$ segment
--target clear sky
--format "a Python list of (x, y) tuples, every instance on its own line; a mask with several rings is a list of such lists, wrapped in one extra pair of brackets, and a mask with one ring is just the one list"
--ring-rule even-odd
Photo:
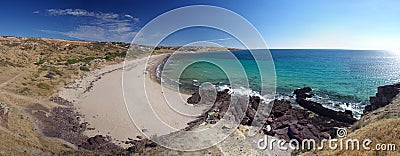
[[(119, 41), (130, 42), (136, 33), (149, 21), (163, 13), (179, 7), (198, 4), (219, 6), (234, 11), (252, 23), (261, 34), (270, 48), (326, 48), (349, 49), (400, 49), (400, 0), (256, 0), (252, 1), (238, 0), (176, 0), (172, 1), (162, 0), (158, 1), (148, 0), (139, 1), (135, 0), (92, 1), (86, 0), (47, 0), (39, 1), (3, 0), (0, 6), (1, 14), (0, 35), (31, 37), (42, 37), (99, 41)], [(227, 46), (238, 46), (234, 41), (230, 41), (230, 36), (214, 31), (205, 32), (198, 28), (188, 31), (183, 31), (178, 35), (172, 35), (164, 44), (177, 45), (184, 44), (188, 41), (211, 40)], [(235, 25), (234, 21), (226, 24)]]

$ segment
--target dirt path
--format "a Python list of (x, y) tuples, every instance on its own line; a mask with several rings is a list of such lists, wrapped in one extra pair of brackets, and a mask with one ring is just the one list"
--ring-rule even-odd
[(57, 104), (52, 102), (48, 99), (47, 98), (43, 99), (32, 98), (32, 97), (22, 95), (14, 93), (7, 91), (6, 91), (2, 89), (1, 88), (7, 86), (7, 85), (31, 70), (33, 69), (29, 68), (27, 69), (22, 71), (18, 74), (10, 79), (0, 84), (0, 91), (0, 95), (5, 96), (3, 95), (8, 95), (16, 99), (18, 99), (33, 103), (37, 103), (44, 104), (51, 107), (59, 106), (61, 106)]
[(26, 69), (28, 70), (25, 70), (18, 74), (12, 78), (0, 84), (0, 88), (4, 87), (5, 86), (16, 79), (24, 74), (29, 70), (31, 69)]

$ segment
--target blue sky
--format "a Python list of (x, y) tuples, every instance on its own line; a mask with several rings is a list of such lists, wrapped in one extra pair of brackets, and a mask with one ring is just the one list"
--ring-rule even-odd
[[(81, 40), (106, 41), (119, 41), (130, 42), (139, 30), (150, 21), (161, 14), (176, 8), (191, 5), (210, 5), (217, 6), (231, 10), (246, 18), (261, 34), (270, 48), (326, 48), (349, 49), (400, 49), (400, 1), (396, 0), (277, 0), (251, 1), (237, 0), (233, 1), (223, 0), (194, 0), (156, 1), (148, 0), (144, 1), (126, 0), (103, 1), (73, 0), (26, 1), (14, 0), (12, 1), (2, 1), (0, 17), (2, 21), (0, 25), (0, 35), (32, 37), (44, 37)], [(238, 42), (225, 33), (203, 28), (194, 28), (180, 31), (166, 39), (163, 44), (174, 45), (180, 45), (195, 41), (214, 41), (219, 44), (227, 46), (239, 47)], [(235, 25), (234, 20), (225, 24)]]

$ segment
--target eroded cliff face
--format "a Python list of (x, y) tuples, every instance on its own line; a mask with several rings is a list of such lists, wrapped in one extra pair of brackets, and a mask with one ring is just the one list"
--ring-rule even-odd
[(400, 83), (395, 83), (397, 84), (382, 86), (378, 87), (378, 91), (374, 97), (370, 97), (370, 102), (371, 104), (365, 107), (364, 114), (385, 106), (392, 102), (395, 97), (400, 93)]
[(365, 108), (364, 113), (361, 119), (356, 123), (352, 126), (356, 129), (364, 127), (371, 123), (378, 122), (382, 119), (395, 119), (399, 118), (400, 110), (400, 83), (395, 83), (397, 84), (382, 86), (378, 87), (378, 92), (377, 92), (375, 97), (371, 97), (371, 105), (369, 105)]

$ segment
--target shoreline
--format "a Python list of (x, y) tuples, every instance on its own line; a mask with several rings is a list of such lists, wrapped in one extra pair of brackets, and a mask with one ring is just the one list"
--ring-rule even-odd
[[(122, 74), (124, 62), (116, 64), (105, 66), (90, 72), (86, 74), (83, 78), (75, 80), (74, 83), (69, 84), (62, 89), (57, 96), (71, 102), (78, 113), (81, 114), (81, 123), (88, 123), (87, 128), (83, 133), (89, 137), (98, 135), (111, 136), (113, 143), (125, 148), (131, 147), (128, 141), (145, 137), (141, 132), (145, 129), (138, 129), (136, 125), (132, 122), (125, 105), (121, 87), (122, 83)], [(183, 129), (187, 127), (187, 123), (197, 119), (193, 117), (180, 117), (176, 115), (169, 115), (175, 113), (165, 102), (164, 96), (169, 94), (169, 89), (163, 88), (157, 79), (156, 72), (158, 66), (169, 54), (161, 54), (159, 55), (152, 55), (148, 61), (146, 69), (143, 75), (143, 69), (140, 65), (145, 65), (148, 57), (139, 58), (129, 61), (128, 70), (140, 77), (145, 79), (147, 90), (152, 90), (146, 94), (151, 98), (148, 99), (154, 109), (162, 117), (163, 121), (178, 129)], [(182, 100), (172, 101), (175, 103), (186, 103), (186, 99), (191, 95), (181, 94)], [(162, 130), (154, 134), (167, 134), (171, 132)], [(194, 106), (184, 104), (183, 108)], [(198, 109), (204, 109), (200, 107), (195, 107)], [(141, 99), (144, 101), (147, 99)], [(146, 114), (142, 114), (144, 117)]]
[[(89, 128), (83, 132), (90, 138), (98, 135), (111, 136), (113, 143), (125, 149), (132, 146), (132, 140), (142, 140), (143, 136), (140, 131), (144, 131), (133, 124), (127, 111), (124, 105), (119, 105), (124, 102), (115, 102), (115, 99), (110, 98), (106, 99), (102, 99), (102, 97), (107, 97), (117, 93), (110, 93), (113, 87), (120, 88), (112, 83), (121, 79), (123, 63), (106, 66), (91, 72), (81, 79), (74, 81), (76, 82), (65, 87), (71, 90), (71, 94), (64, 92), (60, 93), (60, 97), (64, 98), (68, 100), (68, 96), (73, 100), (74, 106), (78, 112), (83, 114), (83, 122), (87, 122)], [(157, 105), (154, 111), (163, 115), (169, 116), (169, 121), (175, 126), (179, 127), (178, 129), (183, 130), (183, 129), (201, 125), (199, 118), (181, 119), (175, 116), (170, 116), (160, 104), (163, 99), (162, 95), (164, 94), (161, 89), (161, 85), (157, 78), (157, 69), (169, 54), (161, 54), (159, 55), (153, 55), (151, 59), (147, 62), (147, 57), (128, 61), (133, 63), (133, 65), (129, 64), (129, 71), (134, 71), (139, 78), (144, 78), (146, 85), (152, 92), (150, 96), (149, 102)], [(310, 137), (326, 137), (327, 131), (323, 130), (320, 134)], [(99, 106), (98, 101), (109, 103), (119, 103), (118, 106), (111, 104)], [(348, 126), (352, 124), (353, 120), (351, 123), (335, 123), (334, 126)], [(306, 126), (294, 130), (318, 128), (318, 124), (310, 127)], [(140, 70), (136, 71), (142, 65), (147, 63), (148, 65), (144, 72)], [(326, 118), (325, 114), (320, 115), (325, 117), (317, 118), (313, 122), (317, 123)], [(293, 118), (293, 122), (303, 121), (305, 119), (299, 118)], [(307, 115), (307, 113), (296, 109), (296, 113)], [(276, 122), (271, 123), (272, 127), (283, 119), (278, 118)], [(264, 126), (263, 130), (265, 134), (269, 134), (268, 128)], [(277, 101), (285, 104), (282, 107), (292, 108), (283, 101)], [(284, 131), (280, 129), (273, 129), (274, 133)], [(171, 132), (162, 131), (158, 134), (168, 134)], [(212, 124), (219, 119), (214, 119), (207, 124)], [(332, 130), (331, 125), (325, 126)], [(186, 95), (184, 101), (190, 96)], [(276, 110), (283, 112), (289, 110)], [(139, 75), (146, 75), (143, 77), (139, 77)], [(248, 116), (250, 122), (252, 117)], [(318, 107), (319, 111), (323, 107)], [(192, 125), (187, 125), (187, 123), (192, 123)], [(222, 108), (216, 108), (217, 111)], [(337, 116), (343, 116), (342, 113)], [(299, 137), (305, 137), (299, 134)], [(288, 137), (283, 135), (279, 137)]]

